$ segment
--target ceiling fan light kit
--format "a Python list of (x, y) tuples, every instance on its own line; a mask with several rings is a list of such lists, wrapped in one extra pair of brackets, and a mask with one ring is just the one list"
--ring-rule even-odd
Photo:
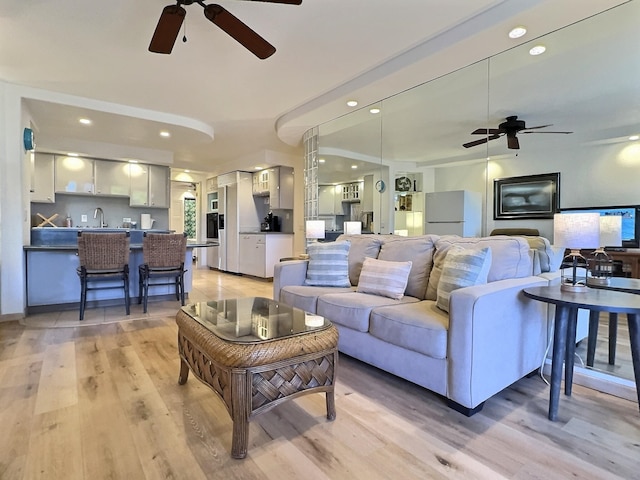
[[(205, 17), (250, 51), (260, 59), (266, 59), (275, 53), (275, 47), (223, 7), (216, 4), (206, 4), (200, 0), (177, 0), (177, 4), (164, 7), (148, 49), (152, 53), (170, 54), (172, 50), (187, 12), (181, 5), (189, 5), (196, 3), (203, 7)], [(274, 3), (294, 5), (300, 5), (303, 0), (249, 0), (270, 3)]]
[(567, 131), (536, 131), (553, 125), (550, 124), (531, 127), (526, 127), (525, 121), (519, 120), (517, 116), (508, 116), (503, 123), (499, 124), (498, 128), (479, 128), (470, 133), (473, 135), (485, 135), (485, 138), (473, 141), (463, 144), (463, 147), (468, 148), (483, 144), (506, 135), (507, 141), (507, 147), (510, 149), (519, 149), (520, 147), (517, 134), (541, 133), (568, 134), (574, 133)]

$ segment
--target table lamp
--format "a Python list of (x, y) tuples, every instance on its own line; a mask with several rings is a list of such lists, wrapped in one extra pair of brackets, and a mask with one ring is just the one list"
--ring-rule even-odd
[(347, 234), (361, 234), (362, 230), (362, 223), (357, 221), (346, 221), (348, 222), (344, 222), (344, 233)]
[(593, 252), (588, 260), (589, 270), (588, 268), (587, 284), (597, 286), (606, 285), (610, 285), (610, 278), (613, 274), (613, 261), (605, 251), (605, 247), (618, 247), (622, 245), (622, 217), (618, 215), (605, 215), (599, 217), (600, 223), (600, 236), (599, 247)]
[(310, 243), (315, 242), (319, 239), (325, 239), (325, 222), (322, 220), (307, 220), (305, 224), (305, 236), (307, 240), (307, 247)]
[(564, 257), (561, 267), (562, 271), (561, 278), (561, 290), (569, 292), (581, 292), (586, 291), (588, 264), (586, 258), (580, 253), (580, 249), (597, 249), (600, 245), (600, 213), (575, 213), (573, 214), (554, 214), (554, 244), (563, 246), (570, 249), (570, 253)]

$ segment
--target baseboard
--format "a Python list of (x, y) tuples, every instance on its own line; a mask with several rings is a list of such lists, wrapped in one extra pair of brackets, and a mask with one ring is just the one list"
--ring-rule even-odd
[[(617, 377), (605, 372), (589, 369), (577, 365), (574, 366), (573, 383), (579, 385), (634, 402), (638, 402), (638, 396), (635, 383), (633, 380)], [(551, 372), (551, 365), (548, 359), (543, 370), (546, 375), (550, 376)], [(563, 371), (563, 379), (564, 377), (564, 369)]]

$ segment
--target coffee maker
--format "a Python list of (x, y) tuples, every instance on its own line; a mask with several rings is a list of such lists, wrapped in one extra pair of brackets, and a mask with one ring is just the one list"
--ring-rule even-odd
[(266, 232), (279, 232), (280, 230), (279, 220), (278, 216), (274, 216), (272, 212), (270, 211), (261, 224), (261, 231)]

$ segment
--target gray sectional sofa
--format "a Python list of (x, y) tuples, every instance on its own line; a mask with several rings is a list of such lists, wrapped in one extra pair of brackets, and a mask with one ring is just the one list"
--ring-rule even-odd
[[(520, 237), (498, 236), (479, 238), (427, 235), (416, 237), (402, 237), (390, 235), (341, 235), (336, 243), (348, 242), (348, 283), (341, 287), (305, 284), (315, 280), (308, 270), (308, 264), (316, 259), (286, 261), (276, 264), (274, 272), (274, 299), (330, 319), (339, 329), (339, 351), (424, 387), (445, 397), (449, 406), (467, 415), (475, 414), (491, 396), (540, 367), (547, 343), (547, 305), (523, 297), (521, 290), (527, 287), (547, 285), (549, 280), (536, 275), (537, 255), (526, 239)], [(403, 262), (412, 262), (402, 298), (390, 298), (387, 293), (365, 293), (357, 290), (376, 291), (362, 288), (365, 258), (383, 260), (375, 265), (403, 266)], [(488, 259), (483, 264), (486, 283), (481, 274), (478, 284), (450, 290), (447, 297), (438, 298), (453, 268), (447, 257), (466, 253), (463, 249), (474, 253), (483, 249)], [(367, 279), (384, 283), (385, 274), (374, 271)], [(366, 273), (372, 273), (368, 265), (375, 262), (367, 260)], [(457, 269), (465, 271), (465, 263)]]

